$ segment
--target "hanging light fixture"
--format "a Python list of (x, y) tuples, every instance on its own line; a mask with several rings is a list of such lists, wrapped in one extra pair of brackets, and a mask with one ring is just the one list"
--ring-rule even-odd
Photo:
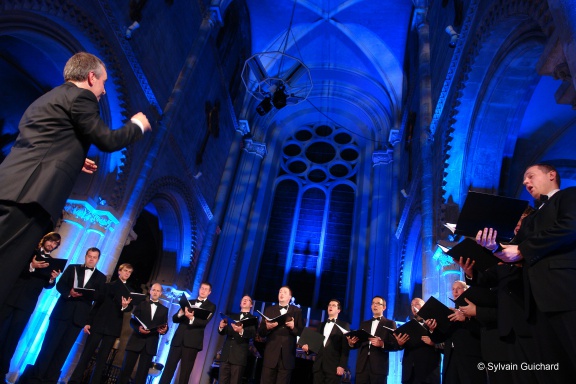
[(307, 99), (313, 86), (309, 68), (305, 65), (301, 59), (285, 53), (291, 36), (294, 46), (297, 42), (292, 33), (292, 26), (296, 4), (295, 0), (289, 27), (284, 38), (281, 42), (279, 50), (256, 53), (245, 62), (242, 73), (242, 80), (249, 93), (260, 102), (257, 108), (257, 113), (264, 115), (270, 111), (273, 106), (278, 109), (297, 104)]

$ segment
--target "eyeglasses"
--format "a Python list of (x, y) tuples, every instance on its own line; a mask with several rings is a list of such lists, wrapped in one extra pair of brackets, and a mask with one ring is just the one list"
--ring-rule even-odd
[(379, 305), (383, 306), (385, 304), (378, 302), (372, 302), (372, 305)]

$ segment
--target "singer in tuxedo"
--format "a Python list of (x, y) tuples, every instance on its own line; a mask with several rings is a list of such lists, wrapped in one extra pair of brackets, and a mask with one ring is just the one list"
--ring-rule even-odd
[(396, 329), (396, 323), (392, 320), (387, 319), (382, 316), (386, 308), (386, 302), (381, 296), (375, 296), (372, 300), (371, 307), (373, 318), (365, 321), (360, 324), (360, 328), (374, 336), (365, 342), (360, 343), (357, 337), (348, 338), (349, 346), (353, 349), (360, 349), (357, 356), (356, 373), (356, 384), (375, 384), (386, 383), (389, 369), (389, 351), (395, 351), (400, 349), (391, 329)]
[(127, 263), (119, 265), (118, 272), (118, 279), (105, 285), (97, 297), (84, 327), (84, 333), (88, 334), (84, 347), (75, 369), (67, 383), (72, 384), (80, 383), (89, 362), (97, 348), (96, 359), (90, 382), (100, 383), (105, 369), (109, 354), (116, 340), (120, 336), (125, 313), (131, 312), (133, 308), (130, 295), (132, 291), (126, 284), (133, 271), (133, 267)]
[(573, 328), (576, 321), (576, 188), (572, 187), (560, 190), (561, 181), (560, 176), (555, 167), (549, 164), (535, 164), (527, 168), (524, 174), (523, 184), (532, 197), (542, 203), (536, 211), (525, 218), (515, 238), (517, 245), (502, 245), (503, 250), (494, 254), (504, 261), (514, 263), (523, 262), (525, 305), (530, 321), (534, 326), (534, 335), (544, 363), (551, 364), (559, 364), (559, 370), (551, 370), (548, 376), (551, 382), (566, 382), (573, 381), (576, 374), (576, 333)]
[(162, 293), (162, 286), (157, 283), (152, 285), (150, 292), (150, 301), (145, 301), (140, 304), (134, 309), (133, 316), (130, 322), (133, 332), (126, 346), (122, 370), (120, 375), (119, 384), (127, 384), (129, 380), (138, 359), (138, 364), (133, 382), (135, 384), (145, 384), (153, 358), (156, 354), (160, 335), (164, 335), (168, 330), (168, 308), (161, 304), (159, 300)]
[[(338, 315), (341, 311), (341, 304), (338, 300), (334, 299), (329, 302), (327, 310), (328, 319), (322, 323), (318, 331), (324, 336), (324, 340), (323, 345), (318, 352), (313, 366), (314, 380), (314, 384), (339, 384), (347, 366), (349, 354), (349, 345), (343, 331), (350, 331), (350, 327), (348, 323), (338, 319)], [(308, 345), (303, 345), (302, 349), (308, 353)]]
[[(484, 384), (488, 383), (488, 378), (486, 369), (479, 369), (479, 367), (486, 368), (486, 363), (482, 358), (480, 337), (481, 331), (481, 325), (476, 318), (467, 318), (460, 310), (455, 310), (448, 317), (452, 323), (450, 328), (447, 332), (442, 332), (436, 328), (437, 324), (435, 319), (426, 319), (426, 325), (430, 328), (432, 341), (436, 343), (444, 343), (444, 357), (442, 371), (442, 383), (447, 384), (457, 384), (461, 383), (480, 384)], [(452, 284), (452, 292), (454, 301), (468, 288), (465, 282), (458, 280)]]
[(401, 334), (398, 335), (394, 334), (399, 346), (403, 348), (404, 352), (402, 360), (402, 384), (440, 384), (440, 370), (441, 352), (436, 347), (435, 343), (431, 340), (430, 333), (422, 318), (418, 316), (418, 312), (425, 302), (420, 298), (414, 298), (411, 302), (411, 310), (414, 316), (414, 320), (418, 321), (427, 331), (427, 335), (422, 337), (416, 342), (406, 343), (408, 339)]
[(101, 291), (106, 282), (106, 276), (95, 268), (100, 256), (99, 248), (92, 247), (87, 250), (84, 265), (72, 264), (67, 267), (56, 284), (56, 288), (61, 295), (52, 311), (48, 328), (31, 374), (27, 376), (23, 382), (56, 384), (67, 357), (79, 334), (86, 323), (92, 304), (92, 300), (85, 297), (73, 289), (81, 287), (88, 289), (93, 289), (97, 292)]
[(270, 306), (265, 309), (264, 315), (269, 318), (273, 319), (285, 314), (287, 315), (286, 323), (272, 322), (262, 319), (258, 330), (258, 334), (261, 338), (265, 338), (265, 346), (261, 379), (261, 384), (289, 384), (292, 372), (295, 368), (296, 340), (301, 333), (304, 327), (300, 308), (289, 304), (292, 298), (292, 291), (288, 286), (284, 286), (279, 289), (278, 298), (278, 305), (274, 306)]
[(23, 270), (11, 291), (4, 305), (0, 309), (0, 378), (4, 378), (9, 371), (11, 359), (27, 324), (35, 308), (39, 296), (43, 289), (52, 289), (55, 285), (55, 281), (62, 271), (56, 270), (48, 271), (44, 269), (50, 265), (45, 261), (51, 258), (50, 253), (57, 249), (61, 241), (61, 236), (55, 232), (50, 232), (43, 237), (33, 255), (27, 268)]
[[(185, 310), (180, 309), (177, 313), (173, 315), (173, 324), (178, 323), (178, 327), (172, 339), (168, 356), (159, 384), (169, 384), (171, 383), (178, 364), (180, 361), (180, 373), (176, 384), (187, 384), (191, 375), (197, 354), (203, 349), (204, 334), (205, 328), (214, 315), (209, 316), (206, 320), (195, 317), (193, 308), (191, 309), (186, 308)], [(209, 311), (213, 314), (216, 310), (215, 304), (208, 300), (211, 290), (211, 284), (207, 282), (203, 282), (200, 286), (198, 294), (198, 299), (190, 301), (193, 307), (198, 307)]]
[(105, 93), (105, 83), (107, 79), (106, 67), (100, 59), (93, 55), (81, 51), (69, 59), (64, 68), (64, 84), (53, 89), (34, 101), (24, 113), (19, 125), (19, 134), (9, 154), (0, 165), (0, 254), (0, 262), (5, 272), (0, 282), (0, 307), (26, 264), (40, 238), (58, 221), (67, 200), (81, 171), (92, 173), (97, 169), (95, 162), (85, 158), (90, 147), (94, 143), (101, 151), (110, 152), (119, 150), (141, 138), (144, 132), (152, 130), (145, 114), (138, 113), (120, 129), (111, 130), (101, 118), (98, 102)]
[[(247, 362), (249, 351), (249, 343), (256, 333), (256, 325), (248, 326), (244, 327), (242, 323), (228, 323), (223, 318), (219, 325), (218, 331), (220, 335), (226, 335), (225, 343), (222, 348), (219, 370), (219, 375), (218, 384), (241, 384), (243, 375)], [(241, 312), (238, 314), (234, 314), (230, 317), (235, 320), (241, 320), (255, 318), (250, 312), (253, 304), (251, 297), (246, 295), (242, 299), (240, 305)]]

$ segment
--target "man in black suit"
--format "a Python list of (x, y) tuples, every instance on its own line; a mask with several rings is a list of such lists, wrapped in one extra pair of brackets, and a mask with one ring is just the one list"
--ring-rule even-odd
[(118, 272), (118, 279), (105, 285), (102, 291), (98, 294), (84, 327), (84, 333), (88, 334), (83, 350), (75, 369), (68, 382), (70, 384), (80, 383), (87, 367), (94, 353), (98, 349), (91, 379), (92, 383), (99, 384), (106, 366), (109, 354), (116, 340), (120, 336), (124, 318), (124, 313), (131, 312), (133, 308), (130, 295), (132, 292), (126, 283), (133, 271), (133, 267), (127, 263), (119, 265)]
[(197, 354), (203, 349), (204, 334), (205, 328), (216, 310), (216, 305), (207, 299), (211, 292), (211, 284), (207, 282), (203, 282), (200, 286), (197, 300), (190, 301), (192, 307), (202, 308), (212, 313), (206, 320), (194, 316), (194, 308), (189, 309), (186, 306), (185, 310), (180, 309), (177, 313), (173, 315), (173, 323), (179, 323), (178, 327), (172, 339), (168, 356), (159, 384), (170, 384), (180, 361), (180, 371), (179, 378), (175, 384), (187, 384), (191, 375)]
[[(435, 319), (429, 319), (425, 322), (431, 332), (431, 339), (436, 343), (444, 343), (444, 356), (442, 372), (443, 376), (442, 383), (447, 384), (457, 384), (461, 383), (480, 384), (486, 384), (489, 380), (485, 369), (486, 365), (482, 358), (480, 339), (481, 325), (475, 318), (467, 318), (460, 310), (455, 310), (448, 317), (452, 323), (450, 328), (446, 333), (436, 329), (437, 324)], [(455, 301), (467, 288), (466, 282), (458, 280), (452, 284), (452, 294)]]
[(376, 296), (372, 299), (371, 306), (373, 318), (365, 321), (360, 324), (360, 328), (374, 336), (365, 342), (360, 343), (357, 337), (348, 338), (348, 343), (352, 349), (359, 349), (356, 367), (356, 384), (377, 384), (386, 383), (389, 369), (389, 351), (395, 351), (400, 349), (391, 329), (396, 329), (396, 323), (392, 320), (387, 319), (382, 316), (386, 308), (386, 302), (381, 296)]
[(265, 338), (265, 346), (261, 379), (261, 384), (289, 384), (292, 372), (295, 368), (296, 348), (296, 339), (301, 333), (304, 327), (300, 308), (289, 304), (292, 298), (292, 294), (291, 290), (288, 286), (284, 286), (279, 289), (278, 306), (270, 306), (265, 309), (264, 315), (270, 319), (274, 319), (282, 315), (286, 315), (286, 321), (281, 322), (262, 320), (258, 330), (258, 334), (261, 338)]
[(56, 279), (60, 274), (60, 270), (44, 271), (49, 265), (46, 261), (51, 258), (50, 253), (58, 248), (62, 238), (57, 232), (50, 232), (43, 237), (33, 255), (29, 265), (20, 275), (9, 295), (4, 305), (0, 309), (0, 378), (4, 378), (9, 371), (11, 359), (15, 351), (21, 336), (35, 308), (40, 294), (44, 288), (49, 289), (54, 288)]
[[(313, 366), (314, 380), (314, 384), (339, 384), (347, 366), (349, 354), (349, 346), (343, 331), (350, 331), (350, 327), (348, 323), (338, 319), (338, 315), (341, 311), (341, 304), (338, 300), (334, 299), (329, 302), (327, 310), (328, 319), (322, 323), (318, 331), (324, 336), (324, 340), (323, 345), (318, 352)], [(304, 351), (309, 352), (308, 344), (301, 347)]]
[(52, 311), (48, 328), (43, 341), (42, 346), (30, 376), (29, 382), (36, 383), (56, 384), (65, 361), (81, 330), (86, 323), (92, 304), (92, 299), (85, 297), (73, 288), (80, 288), (93, 289), (98, 293), (106, 283), (106, 276), (95, 268), (100, 256), (100, 250), (94, 247), (87, 250), (84, 265), (74, 264), (68, 266), (56, 284), (56, 288), (61, 295)]
[(31, 104), (25, 112), (19, 124), (19, 134), (9, 154), (0, 165), (0, 260), (0, 264), (6, 272), (0, 282), (0, 307), (26, 264), (38, 241), (58, 220), (80, 172), (94, 173), (97, 164), (85, 158), (92, 143), (102, 151), (109, 152), (117, 151), (141, 138), (144, 132), (152, 130), (145, 114), (138, 113), (120, 129), (111, 130), (100, 117), (98, 101), (105, 94), (106, 68), (102, 61), (93, 55), (81, 51), (69, 59), (64, 68), (64, 84), (45, 94)]
[(119, 381), (119, 384), (127, 384), (138, 359), (138, 365), (133, 383), (136, 384), (145, 384), (152, 361), (157, 352), (157, 348), (159, 340), (159, 335), (164, 335), (168, 329), (168, 309), (158, 301), (162, 293), (162, 286), (157, 283), (152, 285), (150, 292), (150, 301), (145, 301), (136, 307), (133, 313), (133, 317), (130, 322), (133, 332), (126, 346), (126, 350)]
[(414, 316), (414, 320), (418, 321), (426, 330), (427, 335), (421, 336), (421, 340), (414, 341), (407, 343), (409, 337), (404, 339), (402, 334), (394, 335), (399, 345), (404, 351), (402, 361), (402, 384), (440, 384), (440, 367), (441, 353), (436, 347), (435, 343), (431, 340), (429, 331), (422, 318), (418, 316), (418, 312), (425, 302), (420, 298), (414, 298), (411, 302), (411, 310)]
[[(222, 348), (219, 370), (219, 384), (241, 384), (243, 375), (246, 366), (249, 352), (249, 343), (256, 333), (256, 325), (250, 325), (245, 327), (241, 322), (228, 324), (226, 320), (222, 319), (219, 325), (218, 332), (222, 335), (226, 335), (226, 339)], [(256, 319), (250, 312), (253, 304), (251, 297), (246, 294), (242, 299), (240, 305), (241, 313), (232, 315), (231, 318), (235, 320)]]
[(572, 187), (560, 190), (561, 180), (557, 170), (549, 164), (535, 164), (525, 170), (523, 183), (532, 197), (543, 203), (538, 210), (524, 219), (518, 233), (515, 238), (517, 245), (502, 245), (503, 250), (494, 254), (506, 262), (523, 262), (526, 308), (530, 320), (534, 325), (534, 333), (544, 364), (559, 364), (559, 370), (550, 369), (551, 380), (558, 376), (557, 382), (573, 381), (576, 374), (576, 333), (573, 328), (576, 323), (576, 188)]

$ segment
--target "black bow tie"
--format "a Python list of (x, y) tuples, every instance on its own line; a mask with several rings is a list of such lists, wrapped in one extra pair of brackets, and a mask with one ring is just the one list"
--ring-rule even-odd
[(549, 200), (549, 196), (547, 195), (541, 194), (539, 199), (536, 199), (534, 205), (535, 203), (535, 207), (538, 208), (543, 205), (543, 204)]
[(152, 305), (156, 305), (157, 307), (158, 303), (158, 302), (151, 301), (150, 304)]
[(95, 268), (93, 266), (92, 268), (88, 267), (84, 267), (84, 270), (87, 270), (94, 271)]
[(329, 319), (328, 318), (327, 323), (335, 323), (336, 321), (336, 319)]
[(196, 303), (203, 303), (206, 301), (204, 300), (197, 300)]
[(381, 317), (375, 317), (371, 320), (374, 321), (380, 321), (381, 319)]
[(287, 310), (288, 309), (288, 305), (284, 306), (280, 306), (279, 309), (286, 309)]
[(248, 312), (241, 312), (242, 317), (243, 316), (246, 316), (250, 313)]

